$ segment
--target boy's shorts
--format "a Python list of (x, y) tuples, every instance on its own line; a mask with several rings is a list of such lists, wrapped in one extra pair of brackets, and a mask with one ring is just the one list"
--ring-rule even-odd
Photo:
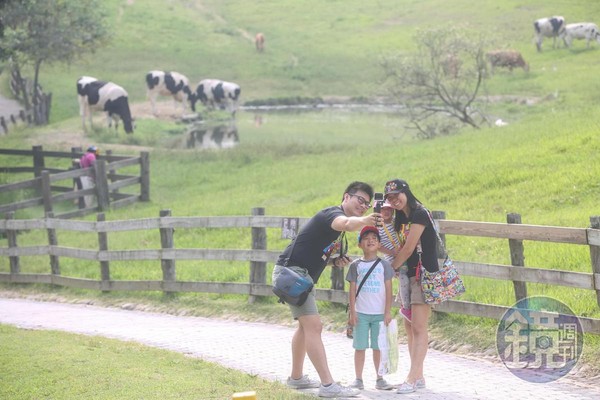
[[(309, 315), (318, 315), (318, 310), (316, 302), (315, 289), (313, 286), (313, 289), (309, 294), (305, 302), (302, 306), (296, 306), (286, 303), (290, 309), (293, 317), (296, 321), (300, 316)], [(312, 281), (312, 279), (305, 268), (296, 266), (290, 266), (289, 268), (302, 275), (308, 278)], [(276, 281), (276, 278), (280, 273), (283, 266), (275, 265), (272, 275), (272, 282)]]
[(384, 314), (378, 314), (374, 315), (357, 313), (357, 324), (354, 328), (353, 335), (353, 348), (356, 350), (364, 350), (370, 347), (374, 350), (379, 350), (378, 344), (379, 328), (379, 322), (384, 321)]

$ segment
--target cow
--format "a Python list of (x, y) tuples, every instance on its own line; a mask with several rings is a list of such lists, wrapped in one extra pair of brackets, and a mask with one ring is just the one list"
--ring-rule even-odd
[(189, 81), (187, 77), (177, 72), (173, 71), (169, 72), (165, 71), (152, 70), (146, 74), (147, 96), (151, 104), (154, 115), (157, 114), (155, 105), (157, 96), (172, 96), (175, 103), (176, 109), (179, 102), (183, 107), (184, 112), (187, 110), (186, 101), (192, 104), (194, 95), (189, 86)]
[(490, 63), (492, 74), (494, 71), (495, 67), (506, 67), (512, 72), (513, 68), (520, 67), (525, 71), (529, 71), (529, 66), (524, 60), (520, 52), (513, 50), (494, 50), (485, 54), (487, 58)]
[(219, 104), (223, 107), (234, 116), (237, 110), (238, 106), (239, 97), (241, 93), (241, 89), (239, 85), (235, 83), (231, 82), (222, 81), (213, 86), (213, 94), (215, 102)]
[(573, 39), (585, 39), (587, 48), (591, 47), (590, 46), (590, 41), (595, 40), (600, 42), (600, 33), (596, 24), (587, 22), (581, 23), (575, 23), (566, 25), (565, 29), (561, 35), (566, 47), (571, 47)]
[(536, 45), (538, 52), (541, 52), (541, 48), (542, 42), (544, 37), (553, 37), (553, 48), (557, 47), (556, 46), (556, 39), (564, 32), (565, 26), (565, 21), (564, 17), (560, 16), (553, 16), (553, 17), (537, 19), (534, 23), (535, 35), (535, 39)]
[(213, 89), (220, 81), (216, 79), (202, 79), (198, 84), (196, 88), (192, 102), (192, 110), (195, 111), (195, 105), (198, 100), (205, 106), (211, 109), (215, 109), (215, 101), (213, 93)]
[(85, 117), (89, 117), (90, 128), (92, 125), (92, 111), (99, 110), (107, 113), (108, 125), (111, 128), (113, 119), (115, 122), (115, 129), (118, 129), (118, 120), (121, 119), (126, 133), (133, 133), (133, 121), (128, 102), (128, 93), (120, 86), (111, 82), (105, 82), (89, 76), (82, 76), (77, 81), (77, 90), (83, 129), (86, 130)]
[(256, 51), (259, 52), (263, 52), (264, 50), (264, 48), (265, 38), (263, 33), (257, 33), (255, 36), (255, 43)]

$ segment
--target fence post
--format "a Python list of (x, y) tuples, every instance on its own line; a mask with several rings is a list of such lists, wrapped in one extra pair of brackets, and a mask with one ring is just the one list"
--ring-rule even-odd
[(41, 172), (42, 191), (42, 195), (45, 213), (53, 211), (52, 198), (51, 186), (50, 179), (50, 172), (46, 170)]
[(39, 177), (41, 174), (41, 172), (45, 167), (44, 157), (43, 152), (43, 148), (40, 144), (36, 146), (32, 146), (33, 159), (34, 177)]
[[(524, 253), (523, 240), (509, 239), (509, 244), (511, 259), (511, 265), (515, 267), (525, 267), (524, 261), (525, 259)], [(515, 297), (517, 302), (526, 298), (527, 296), (527, 291), (526, 282), (513, 281), (513, 284), (515, 293)], [(520, 214), (510, 213), (507, 216), (507, 223), (512, 224), (522, 224)]]
[[(105, 290), (110, 284), (110, 276), (109, 261), (100, 261), (101, 275), (101, 286), (103, 289), (102, 291), (106, 293), (109, 290)], [(98, 242), (100, 251), (108, 251), (108, 237), (107, 233), (102, 231), (98, 231)], [(105, 222), (105, 213), (97, 213), (97, 222)]]
[(150, 177), (149, 152), (141, 152), (140, 155), (140, 201), (150, 201), (149, 193), (150, 189)]
[(96, 163), (94, 164), (95, 178), (95, 185), (97, 198), (98, 208), (99, 211), (106, 211), (109, 209), (110, 203), (108, 187), (108, 183), (106, 167), (106, 160), (96, 160)]
[[(600, 274), (600, 234), (596, 235), (595, 238), (596, 240), (590, 242), (589, 231), (588, 234), (588, 243), (590, 243), (590, 252), (592, 267), (592, 274)], [(594, 285), (596, 292), (597, 299), (597, 303), (600, 307), (600, 277), (594, 277)], [(600, 216), (591, 216), (590, 219), (592, 229), (600, 230)]]
[(438, 240), (436, 246), (438, 257), (439, 258), (445, 258), (446, 254), (444, 254), (444, 248), (446, 245), (446, 238), (445, 234), (441, 233), (439, 228), (439, 224), (438, 221), (441, 220), (446, 219), (446, 216), (445, 211), (432, 211), (432, 216), (436, 224), (435, 228), (436, 228), (443, 243), (443, 247)]
[[(266, 284), (266, 262), (250, 261), (250, 284)], [(252, 243), (252, 250), (267, 250), (267, 241), (266, 228), (262, 227), (251, 227)], [(265, 208), (259, 207), (251, 208), (251, 216), (261, 216), (265, 215)], [(248, 303), (251, 304), (255, 302), (258, 297), (254, 295), (250, 295), (248, 299)]]
[[(13, 248), (17, 249), (17, 230), (11, 229), (7, 226), (6, 232), (8, 241), (8, 245), (9, 249)], [(10, 274), (20, 274), (20, 261), (19, 256), (9, 256), (10, 268)], [(5, 214), (5, 220), (13, 220), (15, 213), (11, 211)]]
[[(163, 283), (172, 282), (176, 281), (175, 260), (173, 259), (164, 259), (161, 255), (161, 264), (163, 275)], [(174, 245), (174, 237), (173, 239), (174, 229), (172, 228), (165, 228), (161, 227), (160, 230), (161, 242), (161, 246), (163, 250), (168, 249), (173, 249)], [(159, 214), (161, 218), (171, 216), (171, 210), (161, 210)], [(168, 296), (172, 296), (175, 292), (164, 291), (164, 294)], [(162, 219), (160, 224), (162, 227)]]
[[(50, 251), (52, 254), (53, 249), (52, 247), (58, 245), (57, 239), (56, 230), (52, 228), (48, 228), (47, 231), (48, 242), (50, 247)], [(50, 257), (51, 275), (60, 275), (59, 257), (51, 254)], [(45, 216), (46, 218), (46, 224), (48, 219), (54, 218), (53, 212), (46, 212)]]
[[(116, 170), (114, 169), (110, 169), (110, 157), (112, 154), (112, 150), (108, 149), (106, 152), (106, 159), (109, 166), (109, 167), (108, 173), (110, 181), (112, 184), (115, 180), (114, 174), (115, 175), (116, 174)], [(117, 194), (119, 191), (119, 189), (113, 189), (110, 194)]]
[[(80, 155), (82, 152), (82, 147), (71, 147), (72, 163), (71, 170), (80, 169)], [(74, 177), (73, 180), (73, 185), (74, 191), (79, 191), (83, 189), (80, 177)], [(79, 209), (85, 208), (85, 201), (83, 196), (77, 197), (77, 204)]]

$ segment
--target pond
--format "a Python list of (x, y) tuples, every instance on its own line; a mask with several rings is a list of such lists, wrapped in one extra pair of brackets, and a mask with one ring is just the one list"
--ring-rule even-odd
[(371, 141), (383, 145), (401, 140), (412, 140), (412, 134), (405, 128), (406, 122), (402, 117), (399, 108), (391, 106), (342, 105), (344, 106), (311, 107), (266, 107), (244, 108), (238, 111), (235, 119), (223, 120), (211, 122), (205, 121), (196, 122), (189, 125), (185, 133), (171, 137), (165, 146), (171, 148), (202, 150), (226, 149), (247, 145), (291, 144), (295, 143), (332, 145), (336, 143), (351, 144), (363, 144)]

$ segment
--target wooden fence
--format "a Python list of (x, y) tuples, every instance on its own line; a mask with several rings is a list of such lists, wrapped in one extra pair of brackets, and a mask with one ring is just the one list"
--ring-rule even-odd
[[(10, 212), (0, 223), (0, 229), (6, 229), (8, 246), (0, 248), (0, 256), (8, 256), (10, 264), (10, 272), (0, 273), (0, 282), (17, 283), (41, 283), (103, 291), (144, 291), (225, 293), (249, 295), (252, 302), (257, 296), (272, 296), (271, 285), (267, 283), (267, 263), (274, 263), (282, 250), (267, 251), (266, 228), (285, 228), (294, 219), (300, 227), (309, 219), (265, 216), (263, 208), (254, 208), (251, 216), (211, 217), (171, 217), (170, 210), (162, 210), (158, 218), (132, 220), (106, 221), (103, 213), (97, 214), (97, 222), (64, 220), (49, 217), (37, 220), (16, 220)], [(496, 223), (444, 220), (444, 212), (435, 212), (434, 216), (444, 239), (446, 234), (507, 239), (511, 254), (512, 265), (474, 263), (455, 260), (455, 264), (463, 275), (513, 282), (516, 301), (527, 297), (527, 282), (548, 284), (595, 291), (597, 302), (600, 307), (600, 217), (591, 217), (591, 228), (577, 228), (523, 225), (518, 214), (508, 214), (508, 224)], [(524, 267), (523, 240), (562, 243), (589, 246), (591, 264), (590, 273)], [(195, 248), (185, 249), (176, 247), (173, 233), (175, 228), (251, 228), (252, 248), (248, 250)], [(177, 260), (217, 260), (249, 262), (250, 278), (248, 283), (181, 281), (177, 280), (176, 265)], [(163, 280), (119, 281), (111, 279), (110, 262), (115, 261), (128, 261), (147, 260), (161, 261)], [(107, 236), (113, 232), (156, 230), (161, 240), (161, 248), (141, 250), (109, 250)], [(456, 300), (446, 302), (436, 307), (436, 312), (448, 312), (499, 319), (510, 307)], [(100, 269), (100, 280), (62, 276), (60, 270), (60, 257), (97, 261)], [(58, 230), (97, 233), (98, 249), (94, 250), (59, 246)], [(343, 270), (332, 269), (332, 289), (316, 289), (317, 299), (343, 304), (347, 303), (347, 294), (344, 290)], [(49, 256), (49, 274), (21, 273), (21, 256)], [(27, 230), (47, 230), (48, 244), (34, 246), (17, 246), (18, 232)], [(579, 317), (585, 332), (600, 334), (600, 319)]]
[[(93, 168), (74, 168), (73, 160), (82, 156), (82, 149), (75, 147), (69, 152), (44, 151), (41, 146), (33, 146), (32, 150), (0, 149), (0, 155), (32, 157), (32, 166), (8, 167), (0, 167), (1, 173), (33, 173), (33, 179), (0, 185), (0, 194), (11, 200), (0, 204), (0, 213), (4, 213), (34, 207), (43, 206), (40, 217), (54, 212), (57, 204), (62, 204), (61, 212), (56, 214), (56, 218), (71, 218), (125, 206), (138, 201), (149, 201), (149, 152), (141, 152), (139, 157), (113, 155), (109, 150), (106, 155), (99, 156)], [(83, 176), (92, 176), (95, 180), (95, 187), (76, 191), (78, 179)], [(67, 169), (46, 167), (46, 158), (58, 158), (60, 164), (71, 166)], [(138, 165), (140, 169), (139, 175), (118, 174), (118, 169)], [(123, 193), (119, 190), (134, 185), (140, 185), (139, 194)], [(84, 196), (94, 196), (97, 205), (86, 205), (83, 200)], [(24, 196), (32, 196), (23, 200), (10, 201)]]

